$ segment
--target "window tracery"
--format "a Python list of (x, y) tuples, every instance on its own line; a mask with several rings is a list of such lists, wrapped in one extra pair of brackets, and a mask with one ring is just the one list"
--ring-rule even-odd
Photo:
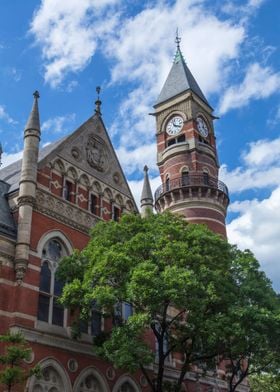
[(52, 366), (48, 366), (42, 370), (42, 376), (41, 378), (37, 380), (32, 389), (32, 392), (66, 392), (62, 379), (58, 372)]
[(64, 308), (58, 302), (58, 297), (61, 295), (63, 286), (56, 276), (56, 272), (59, 260), (64, 256), (66, 256), (66, 250), (57, 239), (50, 239), (45, 245), (42, 252), (42, 265), (40, 275), (39, 297), (38, 308), (38, 320), (59, 326), (63, 326), (64, 322)]

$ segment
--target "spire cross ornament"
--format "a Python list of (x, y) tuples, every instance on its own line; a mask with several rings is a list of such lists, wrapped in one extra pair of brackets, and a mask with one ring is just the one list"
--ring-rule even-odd
[(97, 96), (97, 100), (99, 100), (99, 96), (101, 89), (101, 87), (99, 86), (96, 87)]
[(36, 90), (33, 94), (34, 98), (36, 98), (36, 99), (40, 98), (40, 95), (38, 91)]
[(180, 47), (181, 37), (179, 37), (178, 28), (176, 30), (176, 35), (175, 42), (177, 45), (178, 50)]
[(97, 96), (97, 100), (95, 102), (95, 107), (96, 105), (95, 112), (100, 115), (101, 115), (101, 111), (100, 108), (101, 104), (100, 95), (101, 87), (99, 86), (96, 87)]

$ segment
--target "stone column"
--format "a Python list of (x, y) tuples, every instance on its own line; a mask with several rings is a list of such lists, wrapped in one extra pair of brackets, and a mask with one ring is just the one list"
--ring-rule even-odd
[(18, 208), (18, 224), (17, 239), (15, 259), (15, 263), (16, 279), (18, 284), (21, 284), (27, 268), (29, 256), (32, 216), (35, 199), (36, 186), (37, 182), (37, 171), (40, 136), (40, 125), (38, 103), (39, 94), (36, 90), (33, 95), (34, 97), (33, 107), (26, 125), (24, 133), (24, 149), (23, 154), (21, 174), (19, 186)]

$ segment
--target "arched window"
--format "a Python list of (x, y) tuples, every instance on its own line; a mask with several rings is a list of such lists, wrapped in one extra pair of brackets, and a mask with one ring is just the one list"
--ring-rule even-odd
[(166, 178), (165, 186), (165, 190), (167, 193), (170, 189), (170, 180), (168, 176)]
[(188, 170), (184, 169), (182, 172), (182, 186), (186, 186), (189, 185), (189, 174)]
[(59, 392), (66, 391), (65, 387), (64, 387), (62, 379), (57, 370), (52, 367), (53, 366), (48, 366), (42, 370), (42, 374), (41, 378), (36, 381), (32, 389), (32, 392)]
[(76, 380), (73, 389), (74, 392), (105, 392), (109, 391), (109, 388), (107, 383), (104, 377), (94, 368), (89, 368), (82, 370), (82, 371)]
[(50, 239), (45, 245), (42, 252), (42, 264), (40, 276), (38, 311), (38, 320), (59, 326), (64, 326), (64, 307), (58, 303), (58, 297), (61, 295), (63, 286), (61, 282), (56, 277), (56, 272), (59, 260), (64, 256), (66, 256), (66, 250), (61, 243), (61, 242), (56, 239)]
[(78, 389), (78, 392), (102, 392), (103, 390), (100, 383), (97, 379), (93, 374), (89, 375), (81, 382), (81, 383)]
[(55, 360), (51, 358), (46, 358), (38, 363), (41, 369), (41, 376), (42, 377), (38, 378), (34, 375), (29, 379), (25, 390), (29, 392), (67, 392), (72, 391), (71, 383), (69, 378), (65, 370), (61, 364)]
[(203, 181), (204, 185), (209, 185), (209, 176), (208, 172), (204, 171), (203, 174)]
[(127, 381), (123, 383), (118, 390), (118, 392), (135, 392), (135, 388)]

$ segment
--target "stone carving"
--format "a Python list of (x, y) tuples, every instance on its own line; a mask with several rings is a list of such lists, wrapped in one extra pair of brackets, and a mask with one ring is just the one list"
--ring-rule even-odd
[(94, 168), (98, 171), (103, 172), (108, 168), (108, 158), (105, 146), (103, 141), (95, 136), (94, 135), (90, 135), (86, 146), (86, 153), (87, 161), (90, 166)]
[(18, 202), (18, 207), (22, 206), (23, 205), (28, 205), (33, 206), (35, 199), (34, 200), (33, 196), (20, 196), (20, 198), (19, 196), (17, 200)]
[(116, 184), (119, 184), (120, 182), (120, 176), (118, 172), (115, 172), (113, 175), (113, 179)]
[(71, 154), (74, 159), (78, 161), (81, 159), (81, 154), (80, 150), (76, 147), (73, 147), (71, 151)]
[(36, 202), (35, 209), (41, 212), (46, 215), (53, 217), (57, 220), (81, 231), (88, 234), (90, 228), (94, 226), (100, 218), (94, 217), (91, 213), (87, 211), (82, 209), (76, 205), (69, 206), (67, 202), (63, 203), (59, 197), (49, 194), (41, 189), (36, 191)]

